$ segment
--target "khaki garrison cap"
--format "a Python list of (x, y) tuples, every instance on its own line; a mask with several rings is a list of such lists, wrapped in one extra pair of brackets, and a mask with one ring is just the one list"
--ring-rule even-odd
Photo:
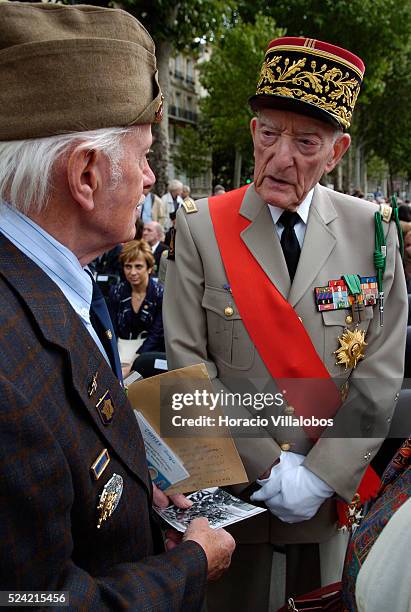
[(0, 141), (27, 139), (111, 127), (120, 127), (152, 123), (161, 120), (162, 96), (158, 85), (154, 43), (147, 31), (137, 20), (125, 11), (84, 5), (67, 6), (45, 3), (0, 2)]

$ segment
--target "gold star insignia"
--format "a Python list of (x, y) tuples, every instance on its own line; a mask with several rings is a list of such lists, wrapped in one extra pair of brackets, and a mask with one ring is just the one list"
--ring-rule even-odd
[(341, 346), (334, 353), (337, 359), (337, 365), (345, 366), (345, 370), (355, 368), (360, 360), (364, 358), (364, 349), (367, 344), (365, 341), (365, 332), (359, 328), (352, 331), (346, 329), (338, 339)]

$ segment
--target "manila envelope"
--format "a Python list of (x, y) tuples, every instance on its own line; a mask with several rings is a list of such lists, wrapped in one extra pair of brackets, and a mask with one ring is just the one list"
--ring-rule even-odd
[[(128, 397), (133, 408), (141, 412), (161, 437), (178, 456), (190, 474), (190, 477), (166, 489), (166, 494), (185, 493), (213, 486), (224, 486), (247, 482), (247, 475), (228, 428), (224, 427), (215, 428), (211, 427), (195, 428), (191, 427), (167, 428), (167, 433), (173, 435), (164, 435), (164, 423), (169, 424), (171, 415), (181, 414), (172, 410), (171, 403), (171, 394), (176, 392), (192, 394), (196, 391), (204, 390), (210, 393), (215, 393), (204, 363), (171, 371), (132, 383), (128, 388)], [(200, 413), (198, 407), (184, 409), (184, 417), (198, 418)], [(217, 420), (222, 411), (217, 406), (211, 413), (207, 407), (200, 412), (205, 416), (210, 415)]]

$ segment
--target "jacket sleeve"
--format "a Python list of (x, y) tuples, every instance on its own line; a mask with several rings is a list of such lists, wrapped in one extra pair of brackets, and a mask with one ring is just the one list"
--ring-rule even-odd
[[(153, 610), (165, 612), (184, 610), (195, 612), (201, 609), (205, 589), (207, 562), (203, 549), (196, 542), (186, 542), (169, 552), (147, 557), (135, 562), (127, 562), (111, 565), (107, 559), (105, 575), (93, 576), (76, 563), (75, 537), (87, 538), (87, 533), (73, 533), (72, 524), (73, 503), (77, 496), (82, 496), (82, 492), (74, 489), (68, 459), (48, 423), (44, 421), (41, 412), (34, 409), (16, 387), (0, 376), (0, 389), (3, 405), (0, 415), (0, 479), (2, 495), (0, 510), (0, 572), (1, 588), (9, 590), (68, 591), (70, 610), (118, 610), (131, 609), (145, 611)], [(139, 519), (136, 511), (134, 524), (129, 524), (130, 529), (139, 529)], [(77, 508), (84, 500), (77, 500)], [(102, 548), (95, 553), (104, 554)]]

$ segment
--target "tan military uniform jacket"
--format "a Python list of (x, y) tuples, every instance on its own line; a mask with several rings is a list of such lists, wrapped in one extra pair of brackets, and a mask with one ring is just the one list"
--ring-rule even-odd
[[(377, 307), (366, 307), (359, 327), (367, 332), (365, 358), (353, 371), (336, 364), (335, 351), (346, 325), (347, 310), (318, 312), (314, 298), (314, 289), (346, 274), (375, 275), (373, 255), (375, 245), (374, 214), (378, 209), (374, 204), (329, 190), (319, 185), (315, 188), (301, 254), (294, 281), (291, 285), (280, 243), (268, 208), (251, 185), (244, 197), (239, 213), (251, 222), (242, 233), (242, 239), (268, 277), (296, 311), (331, 376), (339, 377), (338, 384), (348, 382), (350, 390), (347, 402), (340, 409), (334, 421), (344, 428), (344, 436), (336, 439), (324, 435), (314, 444), (305, 437), (291, 444), (291, 450), (307, 455), (304, 465), (325, 481), (346, 501), (351, 499), (366, 468), (387, 433), (403, 375), (407, 310), (407, 299), (403, 269), (398, 250), (395, 224), (384, 224), (388, 252), (384, 279), (385, 301), (384, 326), (380, 327)], [(168, 364), (172, 369), (204, 361), (217, 388), (239, 389), (245, 380), (259, 381), (271, 379), (247, 332), (232, 297), (224, 287), (228, 282), (215, 237), (208, 209), (208, 200), (196, 201), (198, 211), (188, 215), (182, 208), (177, 214), (176, 262), (168, 262), (165, 296), (163, 310)], [(281, 446), (289, 442), (287, 429), (278, 427), (261, 433), (261, 437), (239, 438), (236, 441), (251, 483), (266, 470), (280, 454)], [(295, 525), (287, 525), (274, 518), (271, 536), (275, 541), (318, 541), (324, 538), (335, 517), (330, 502), (325, 502), (314, 519)], [(363, 378), (367, 399), (356, 398), (355, 382)], [(235, 311), (230, 317), (224, 313), (228, 304)], [(362, 437), (350, 437), (350, 426)]]

